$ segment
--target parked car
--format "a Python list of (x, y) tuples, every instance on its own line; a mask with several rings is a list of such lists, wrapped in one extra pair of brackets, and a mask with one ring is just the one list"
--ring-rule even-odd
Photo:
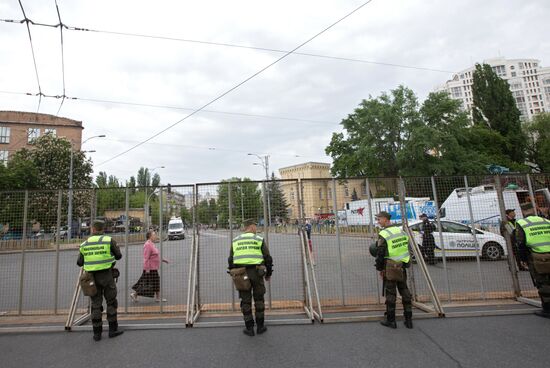
[[(476, 243), (473, 236), (471, 227), (457, 222), (452, 221), (442, 220), (441, 223), (443, 241), (446, 258), (463, 257), (476, 257)], [(487, 260), (498, 260), (507, 255), (507, 250), (505, 238), (492, 232), (475, 229), (476, 238), (479, 243), (480, 255)], [(409, 227), (413, 232), (416, 243), (422, 245), (422, 236), (420, 232), (421, 221), (413, 221), (409, 223)], [(441, 244), (436, 222), (436, 230), (433, 234), (436, 246), (435, 253), (435, 257), (442, 257)]]
[(68, 234), (68, 227), (66, 226), (61, 226), (59, 233), (59, 235), (57, 231), (55, 231), (54, 236), (55, 239), (58, 235), (60, 238), (61, 239), (66, 239)]

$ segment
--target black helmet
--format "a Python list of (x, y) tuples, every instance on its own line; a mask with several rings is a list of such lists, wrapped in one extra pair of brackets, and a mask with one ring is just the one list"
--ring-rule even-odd
[(375, 257), (377, 256), (377, 246), (378, 248), (377, 242), (375, 242), (371, 244), (369, 248), (369, 251), (372, 256)]

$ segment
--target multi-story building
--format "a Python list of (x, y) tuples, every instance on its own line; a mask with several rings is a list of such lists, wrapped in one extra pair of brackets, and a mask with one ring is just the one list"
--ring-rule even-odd
[[(301, 193), (303, 197), (303, 209), (305, 218), (316, 218), (323, 217), (334, 213), (333, 184), (332, 178), (330, 174), (330, 164), (326, 163), (312, 162), (308, 162), (278, 169), (282, 179), (300, 179), (302, 188)], [(337, 210), (343, 209), (346, 203), (353, 200), (366, 198), (366, 182), (362, 179), (353, 179), (342, 181), (336, 179), (336, 202)], [(298, 203), (298, 186), (296, 181), (282, 181), (281, 187), (289, 205), (289, 218), (294, 219), (299, 218), (300, 214)]]
[[(497, 75), (508, 82), (518, 108), (521, 113), (522, 120), (529, 120), (534, 116), (542, 112), (546, 112), (550, 111), (550, 68), (542, 68), (538, 59), (514, 59), (508, 60), (504, 58), (496, 58), (483, 61), (483, 63), (490, 65)], [(436, 90), (441, 91), (447, 91), (452, 98), (461, 101), (464, 109), (471, 112), (473, 104), (473, 94), (472, 90), (475, 65), (452, 76), (454, 77)]]
[(66, 118), (58, 117), (53, 115), (37, 113), (8, 111), (0, 111), (0, 163), (6, 164), (11, 154), (20, 149), (31, 145), (33, 140), (44, 134), (52, 134), (59, 137), (64, 137), (71, 141), (75, 150), (80, 150), (82, 137), (82, 122)]

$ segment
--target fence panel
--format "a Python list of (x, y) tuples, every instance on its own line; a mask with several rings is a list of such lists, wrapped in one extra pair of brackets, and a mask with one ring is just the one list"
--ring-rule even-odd
[[(227, 260), (230, 253), (232, 239), (243, 233), (245, 220), (252, 219), (257, 222), (259, 235), (264, 237), (274, 261), (274, 274), (270, 282), (266, 283), (267, 291), (265, 298), (266, 309), (281, 309), (303, 311), (305, 297), (304, 292), (304, 281), (300, 240), (297, 233), (297, 228), (290, 225), (289, 214), (297, 210), (297, 185), (294, 181), (295, 190), (290, 182), (279, 183), (275, 182), (256, 182), (245, 180), (213, 184), (201, 184), (197, 186), (197, 198), (196, 219), (199, 232), (198, 271), (198, 301), (202, 312), (221, 311), (240, 311), (239, 299), (232, 282), (226, 271), (228, 266)], [(269, 211), (267, 198), (269, 192), (271, 211)], [(271, 213), (271, 226), (268, 226), (269, 213)]]
[[(401, 205), (391, 211), (403, 221), (401, 212), (406, 214), (408, 225), (414, 240), (427, 267), (428, 276), (432, 279), (436, 292), (442, 297), (449, 284), (448, 279), (447, 258), (444, 249), (436, 254), (436, 244), (441, 244), (438, 238), (438, 231), (437, 212), (434, 198), (434, 194), (431, 177), (413, 177), (411, 178), (403, 178), (405, 209), (401, 209)], [(409, 287), (413, 295), (413, 300), (423, 303), (432, 303), (431, 294), (426, 277), (417, 264), (414, 255), (408, 271)], [(449, 297), (449, 292), (444, 296)]]
[(13, 315), (18, 313), (19, 306), (20, 286), (22, 258), (22, 249), (23, 213), (25, 198), (25, 194), (23, 191), (1, 192), (0, 194), (0, 274), (2, 282), (0, 285), (0, 314), (5, 315)]

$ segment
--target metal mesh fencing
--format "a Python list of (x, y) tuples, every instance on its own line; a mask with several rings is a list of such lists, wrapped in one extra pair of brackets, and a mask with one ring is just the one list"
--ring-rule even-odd
[[(520, 297), (537, 298), (537, 293), (529, 272), (521, 270), (512, 238), (508, 241), (501, 231), (504, 209), (514, 209), (518, 219), (534, 213), (548, 218), (550, 177), (544, 174), (526, 175), (509, 175), (498, 176), (320, 179), (275, 180), (265, 182), (241, 181), (153, 188), (102, 188), (75, 190), (0, 191), (0, 315), (60, 315), (69, 312), (80, 270), (76, 265), (80, 244), (89, 236), (92, 221), (99, 218), (105, 222), (105, 233), (115, 239), (121, 248), (123, 257), (115, 266), (121, 271), (118, 283), (119, 313), (184, 313), (189, 303), (202, 312), (239, 312), (239, 297), (227, 272), (227, 260), (233, 238), (242, 233), (244, 220), (253, 218), (258, 224), (258, 232), (265, 238), (274, 261), (274, 274), (267, 286), (266, 309), (302, 312), (316, 302), (315, 293), (319, 292), (321, 308), (350, 308), (377, 307), (383, 304), (382, 285), (368, 248), (378, 237), (374, 215), (381, 211), (390, 212), (393, 223), (403, 223), (403, 213), (427, 268), (427, 277), (419, 263), (413, 261), (409, 273), (409, 285), (416, 301), (430, 304), (431, 298), (430, 279), (441, 300), (447, 302), (474, 303)], [(169, 263), (160, 263), (158, 294), (138, 295), (137, 302), (130, 296), (143, 273), (143, 247), (149, 228), (160, 236), (155, 246)], [(90, 299), (77, 294), (75, 305), (76, 314), (86, 313)], [(428, 215), (425, 222), (420, 219), (422, 213)], [(312, 264), (306, 264), (310, 251)]]
[(323, 307), (347, 307), (371, 304), (380, 304), (381, 283), (373, 266), (374, 260), (368, 252), (368, 247), (374, 239), (370, 233), (373, 224), (368, 221), (369, 209), (361, 198), (366, 198), (366, 181), (362, 179), (352, 179), (348, 181), (344, 181), (329, 179), (301, 179), (301, 186), (302, 203), (304, 220), (311, 229), (311, 244), (321, 302)]
[[(243, 233), (245, 220), (251, 219), (257, 222), (259, 235), (264, 237), (274, 261), (274, 272), (271, 281), (266, 283), (267, 292), (265, 296), (266, 309), (303, 310), (305, 297), (304, 292), (304, 281), (300, 239), (297, 232), (297, 227), (292, 227), (289, 216), (289, 209), (297, 206), (297, 196), (287, 196), (287, 188), (290, 192), (291, 183), (242, 181), (197, 185), (196, 212), (195, 216), (198, 233), (198, 255), (196, 303), (202, 312), (223, 311), (239, 311), (239, 298), (227, 271), (232, 239)], [(297, 190), (296, 181), (293, 189)]]

